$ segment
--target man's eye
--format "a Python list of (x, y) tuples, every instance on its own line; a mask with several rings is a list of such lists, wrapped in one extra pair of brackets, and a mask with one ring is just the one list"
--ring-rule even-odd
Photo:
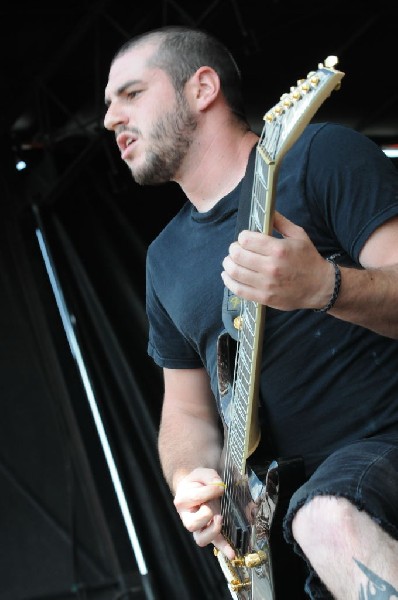
[(127, 94), (127, 97), (130, 101), (130, 99), (134, 99), (140, 92), (140, 90), (135, 90), (133, 91), (132, 91)]

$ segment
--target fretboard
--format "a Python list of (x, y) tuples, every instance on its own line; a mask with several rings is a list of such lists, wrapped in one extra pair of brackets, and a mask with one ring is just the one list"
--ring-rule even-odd
[[(264, 323), (265, 307), (253, 301), (242, 300), (241, 307), (240, 324), (232, 394), (232, 416), (229, 428), (227, 446), (230, 463), (229, 469), (232, 465), (234, 471), (244, 474), (247, 459), (259, 439), (252, 440), (250, 435), (253, 416), (253, 411), (257, 411), (258, 373), (260, 366), (263, 327)], [(270, 226), (272, 201), (274, 165), (265, 163), (257, 147), (256, 155), (249, 223), (249, 230), (265, 233)]]

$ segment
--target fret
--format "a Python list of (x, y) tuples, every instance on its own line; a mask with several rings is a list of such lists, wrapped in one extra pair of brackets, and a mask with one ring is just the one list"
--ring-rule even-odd
[(263, 232), (266, 202), (264, 200), (266, 197), (269, 190), (268, 180), (269, 176), (269, 167), (264, 161), (261, 155), (258, 153), (256, 157), (254, 179), (253, 184), (252, 205), (249, 223), (249, 227), (251, 231), (256, 231)]
[(249, 370), (250, 372), (251, 364), (251, 348), (249, 347), (247, 352), (247, 349), (244, 345), (240, 350), (240, 359), (239, 372), (244, 371), (248, 372)]
[(244, 398), (249, 388), (250, 382), (250, 369), (246, 368), (247, 369), (240, 369), (239, 374), (239, 380), (236, 384), (235, 393), (237, 393), (237, 399), (239, 402), (239, 398)]

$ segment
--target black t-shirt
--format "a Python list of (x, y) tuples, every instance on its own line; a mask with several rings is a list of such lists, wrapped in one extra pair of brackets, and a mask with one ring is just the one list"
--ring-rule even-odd
[[(266, 308), (260, 391), (264, 421), (269, 429), (277, 456), (303, 455), (309, 473), (333, 450), (352, 440), (386, 432), (398, 433), (398, 342), (325, 314), (310, 310), (282, 311)], [(207, 213), (199, 213), (188, 201), (149, 247), (147, 258), (147, 311), (149, 322), (148, 353), (159, 366), (169, 368), (195, 368), (204, 366), (209, 374), (214, 394), (217, 398), (217, 338), (224, 328), (221, 311), (224, 288), (221, 278), (222, 262), (235, 235), (236, 218), (241, 183), (235, 190), (222, 199)], [(275, 208), (305, 230), (324, 257), (340, 252), (343, 263), (359, 268), (358, 256), (369, 235), (381, 224), (398, 213), (398, 172), (377, 146), (366, 137), (344, 126), (326, 123), (308, 126), (283, 160), (279, 172)]]

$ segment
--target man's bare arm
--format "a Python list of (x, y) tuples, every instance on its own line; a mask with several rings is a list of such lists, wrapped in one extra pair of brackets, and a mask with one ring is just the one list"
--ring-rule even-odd
[(179, 481), (195, 468), (202, 467), (217, 470), (219, 466), (222, 444), (215, 401), (210, 386), (208, 375), (204, 369), (164, 369), (164, 381), (165, 389), (158, 444), (161, 463), (165, 478), (174, 494)]

